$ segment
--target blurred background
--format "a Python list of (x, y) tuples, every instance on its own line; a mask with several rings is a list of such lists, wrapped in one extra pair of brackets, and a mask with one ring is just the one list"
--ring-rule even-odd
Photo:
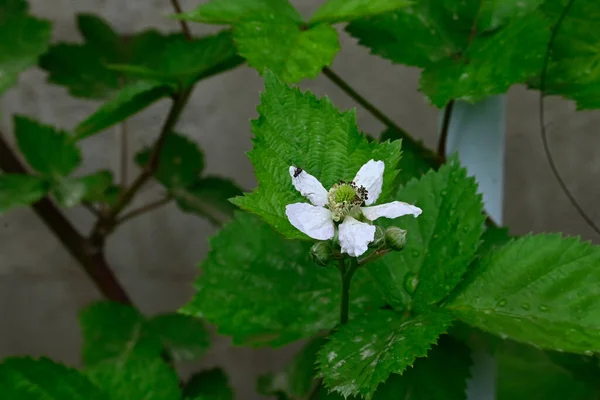
[[(77, 321), (78, 310), (101, 296), (58, 241), (29, 209), (18, 209), (0, 218), (0, 357), (24, 354), (45, 355), (74, 366), (79, 365), (80, 333)], [(207, 238), (217, 231), (207, 221), (179, 211), (173, 204), (123, 225), (108, 241), (107, 258), (135, 302), (144, 313), (151, 314), (177, 309), (191, 298), (198, 265), (208, 250)], [(504, 221), (514, 235), (532, 232), (559, 231), (600, 242), (570, 204), (552, 175), (543, 151), (538, 120), (538, 94), (517, 85), (508, 94)], [(197, 86), (176, 130), (195, 139), (206, 154), (207, 172), (231, 178), (248, 191), (256, 185), (251, 165), (245, 155), (251, 146), (250, 119), (255, 117), (262, 81), (254, 70), (243, 67), (203, 81)], [(371, 55), (342, 31), (342, 49), (332, 67), (342, 78), (414, 136), (435, 149), (438, 123), (438, 110), (430, 106), (418, 90), (419, 70), (397, 66)], [(570, 189), (591, 218), (600, 223), (599, 195), (600, 112), (575, 112), (574, 103), (552, 97), (546, 103), (549, 141), (557, 163)], [(53, 41), (81, 41), (75, 22), (75, 13), (95, 13), (106, 19), (121, 33), (132, 33), (152, 27), (165, 31), (179, 31), (179, 24), (166, 16), (173, 13), (169, 0), (29, 0), (32, 13), (53, 21)], [(64, 88), (46, 83), (46, 72), (35, 68), (21, 75), (20, 83), (0, 99), (0, 129), (12, 140), (12, 114), (17, 113), (28, 115), (61, 128), (70, 129), (96, 109), (100, 103), (71, 98)], [(85, 158), (81, 173), (107, 168), (117, 171), (119, 167), (119, 138), (124, 128), (128, 132), (131, 154), (153, 141), (167, 112), (168, 100), (163, 100), (128, 121), (126, 127), (112, 128), (83, 142)], [(227, 369), (234, 387), (250, 400), (257, 374), (284, 366), (296, 346), (278, 350), (264, 349), (230, 348), (228, 339), (220, 337), (201, 364), (184, 366), (184, 372), (194, 371), (198, 366), (222, 365)], [(324, 76), (302, 83), (302, 87), (330, 97), (339, 108), (346, 109), (357, 106)], [(357, 108), (360, 128), (376, 137), (385, 128), (363, 109)], [(67, 212), (76, 227), (86, 233), (91, 227), (92, 219), (87, 211), (77, 208)], [(291, 0), (303, 15), (309, 15), (320, 4), (320, 0)], [(190, 24), (195, 35), (215, 32), (219, 27)], [(156, 185), (148, 188), (137, 200), (141, 204), (160, 190)], [(194, 9), (201, 0), (181, 0), (184, 11)], [(136, 168), (130, 156), (130, 178)]]

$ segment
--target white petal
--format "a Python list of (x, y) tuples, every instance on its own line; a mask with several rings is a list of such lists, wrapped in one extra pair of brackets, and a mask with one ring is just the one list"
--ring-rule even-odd
[(361, 167), (353, 181), (358, 187), (363, 186), (368, 192), (368, 199), (365, 201), (366, 205), (371, 205), (376, 201), (381, 193), (383, 184), (383, 176), (385, 165), (383, 161), (378, 161), (370, 160)]
[(365, 207), (361, 208), (363, 214), (367, 219), (372, 221), (380, 217), (391, 218), (397, 218), (401, 216), (412, 214), (416, 218), (423, 212), (420, 208), (404, 202), (395, 201), (377, 206)]
[(315, 239), (322, 240), (326, 240), (331, 239), (334, 235), (334, 225), (330, 211), (325, 208), (304, 203), (294, 203), (286, 206), (286, 214), (291, 224), (302, 232)]
[(343, 223), (339, 225), (339, 240), (342, 252), (354, 257), (358, 257), (368, 250), (368, 244), (374, 240), (375, 230), (376, 230), (375, 226), (366, 223), (360, 222), (351, 217), (346, 217)]
[(297, 167), (291, 166), (289, 169), (290, 176), (292, 177), (292, 182), (295, 188), (304, 196), (308, 198), (311, 203), (318, 206), (324, 206), (328, 203), (327, 196), (327, 191), (318, 180), (318, 179), (303, 170), (296, 176)]

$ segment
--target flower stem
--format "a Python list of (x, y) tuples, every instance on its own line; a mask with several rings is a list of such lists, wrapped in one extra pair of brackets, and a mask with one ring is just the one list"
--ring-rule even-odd
[(356, 258), (349, 258), (350, 264), (347, 268), (344, 259), (340, 259), (338, 268), (340, 271), (342, 282), (342, 293), (340, 309), (340, 325), (344, 325), (348, 322), (349, 318), (350, 290), (351, 282), (354, 274), (358, 268), (358, 264)]

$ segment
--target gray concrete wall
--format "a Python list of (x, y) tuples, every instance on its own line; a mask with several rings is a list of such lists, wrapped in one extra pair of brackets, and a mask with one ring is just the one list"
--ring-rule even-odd
[[(0, 218), (0, 357), (21, 354), (46, 355), (73, 365), (79, 362), (80, 336), (76, 316), (78, 309), (101, 297), (75, 262), (29, 209), (21, 209)], [(216, 231), (202, 219), (180, 213), (174, 206), (169, 206), (124, 225), (108, 242), (108, 259), (138, 305), (148, 314), (176, 309), (190, 298), (197, 264), (207, 253), (207, 238)], [(505, 219), (513, 233), (561, 231), (599, 242), (568, 202), (550, 172), (542, 150), (537, 119), (537, 94), (516, 86), (509, 94), (506, 169)], [(244, 67), (202, 82), (197, 88), (177, 127), (179, 131), (196, 139), (205, 151), (208, 172), (230, 177), (249, 190), (256, 185), (251, 166), (244, 154), (251, 146), (248, 120), (254, 117), (262, 82), (253, 70)], [(394, 66), (384, 60), (371, 56), (352, 39), (342, 34), (342, 50), (332, 68), (402, 126), (431, 146), (436, 142), (437, 113), (417, 91), (419, 74), (417, 70)], [(549, 136), (558, 164), (574, 193), (593, 218), (600, 223), (598, 205), (600, 165), (597, 160), (600, 155), (600, 114), (595, 112), (575, 113), (572, 103), (553, 98), (548, 104)], [(107, 18), (122, 32), (134, 32), (151, 26), (173, 31), (179, 28), (174, 21), (163, 17), (171, 12), (168, 0), (31, 0), (33, 12), (54, 22), (54, 41), (79, 41), (73, 16), (77, 12), (95, 12)], [(0, 129), (11, 133), (11, 114), (22, 113), (67, 129), (72, 128), (97, 107), (98, 102), (71, 99), (63, 88), (47, 84), (43, 71), (34, 69), (22, 75), (19, 85), (4, 95), (0, 104)], [(242, 399), (250, 399), (257, 373), (285, 364), (291, 351), (231, 349), (226, 338), (220, 338), (202, 365), (225, 365)], [(81, 172), (105, 168), (118, 169), (118, 128), (84, 141), (86, 162)], [(166, 113), (168, 102), (160, 102), (128, 122), (132, 152), (153, 140)], [(328, 94), (341, 109), (355, 107), (354, 102), (325, 78), (320, 77), (302, 84), (320, 94)], [(362, 130), (375, 134), (383, 130), (383, 126), (359, 107), (358, 118)], [(73, 209), (67, 213), (79, 229), (88, 231), (92, 221), (84, 209)], [(294, 1), (305, 14), (311, 13), (320, 0)], [(155, 195), (159, 188), (154, 185), (141, 197), (140, 202)], [(194, 25), (195, 33), (211, 32), (215, 28)], [(198, 0), (183, 1), (185, 10), (193, 8)]]

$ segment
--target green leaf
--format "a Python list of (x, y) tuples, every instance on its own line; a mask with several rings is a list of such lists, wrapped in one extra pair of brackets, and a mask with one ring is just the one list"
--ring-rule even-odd
[(109, 192), (113, 187), (113, 177), (111, 171), (99, 171), (99, 172), (86, 176), (78, 178), (64, 178), (59, 180), (53, 184), (52, 191), (57, 200), (63, 207), (70, 208), (84, 201), (95, 202), (109, 202), (111, 196)]
[(226, 374), (222, 369), (215, 368), (213, 369), (204, 371), (194, 374), (185, 385), (183, 389), (183, 400), (234, 400), (234, 393), (228, 381), (228, 378)]
[(264, 374), (259, 377), (257, 385), (259, 393), (266, 396), (284, 396), (287, 398), (306, 398), (315, 383), (315, 378), (317, 374), (316, 368), (317, 352), (325, 342), (325, 337), (319, 336), (306, 343), (300, 351), (295, 356), (291, 363), (287, 365), (283, 371), (276, 373)]
[(109, 399), (82, 374), (76, 370), (55, 362), (47, 358), (36, 359), (20, 357), (5, 358), (0, 365), (0, 390), (4, 399), (27, 400), (107, 400)]
[(414, 308), (418, 310), (426, 309), (443, 300), (460, 281), (467, 270), (476, 252), (483, 229), (484, 220), (482, 200), (477, 191), (477, 186), (474, 179), (467, 176), (466, 170), (460, 166), (456, 159), (452, 159), (437, 172), (432, 170), (419, 180), (413, 180), (399, 190), (396, 199), (413, 204), (421, 208), (424, 212), (418, 218), (406, 217), (394, 220), (386, 220), (381, 223), (384, 227), (397, 226), (408, 231), (406, 247), (400, 252), (392, 252), (370, 264), (368, 269), (381, 286), (390, 304), (396, 308)]
[(431, 152), (423, 150), (426, 148), (422, 142), (416, 142), (405, 140), (393, 129), (388, 129), (382, 133), (380, 142), (399, 140), (402, 140), (402, 157), (399, 164), (399, 171), (397, 180), (399, 184), (405, 184), (414, 178), (419, 178), (436, 166), (436, 162), (433, 158)]
[(298, 82), (305, 78), (316, 78), (324, 67), (331, 65), (340, 48), (337, 31), (329, 25), (321, 24), (303, 29), (295, 21), (282, 19), (279, 15), (269, 20), (262, 20), (240, 23), (234, 27), (234, 38), (240, 55), (246, 59), (249, 66), (255, 68), (263, 76), (265, 69), (269, 69), (284, 81), (291, 83)]
[(241, 195), (242, 191), (233, 181), (217, 177), (207, 177), (199, 180), (187, 187), (177, 187), (172, 189), (172, 193), (178, 205), (183, 211), (195, 214), (208, 219), (215, 225), (219, 226), (233, 218), (234, 212), (237, 208), (228, 200), (234, 197)]
[(503, 246), (510, 242), (511, 238), (508, 228), (504, 227), (486, 226), (485, 230), (481, 237), (481, 243), (477, 251), (477, 255), (481, 256), (485, 255), (493, 250)]
[(373, 397), (374, 400), (387, 400), (391, 399), (404, 400), (466, 400), (467, 380), (470, 376), (471, 361), (469, 348), (463, 344), (454, 340), (445, 334), (440, 337), (438, 344), (429, 351), (426, 357), (417, 359), (411, 369), (407, 369), (402, 375), (392, 374), (386, 382), (379, 386)]
[(174, 93), (175, 88), (162, 82), (150, 81), (139, 81), (131, 84), (118, 91), (113, 97), (106, 102), (94, 113), (83, 121), (76, 127), (75, 132), (78, 139), (83, 139), (112, 126), (144, 109), (163, 97), (167, 97)]
[(514, 343), (506, 343), (500, 352), (495, 355), (498, 361), (497, 400), (593, 400), (598, 398), (599, 391), (592, 385), (586, 384), (570, 371), (552, 362), (551, 358), (543, 352), (535, 348)]
[(329, 0), (319, 8), (313, 15), (310, 20), (311, 23), (322, 22), (331, 23), (346, 22), (361, 18), (393, 11), (410, 5), (413, 2), (409, 0)]
[[(160, 182), (168, 188), (177, 188), (186, 187), (194, 183), (204, 167), (204, 156), (194, 141), (182, 135), (174, 133), (171, 133), (166, 136), (160, 155), (158, 168), (154, 176)], [(152, 150), (146, 149), (136, 155), (136, 162), (140, 167), (144, 166), (149, 162)]]
[(49, 189), (48, 182), (41, 178), (24, 174), (0, 174), (0, 215), (5, 212), (13, 208), (30, 205), (36, 202), (46, 195)]
[(14, 125), (16, 140), (20, 150), (31, 167), (40, 173), (52, 177), (59, 177), (71, 174), (79, 165), (81, 161), (81, 153), (74, 140), (67, 132), (57, 130), (53, 127), (48, 125), (44, 125), (23, 116), (14, 116)]
[[(255, 346), (279, 346), (303, 338), (312, 336), (322, 330), (334, 328), (338, 320), (341, 285), (339, 272), (332, 268), (317, 267), (309, 256), (310, 243), (287, 240), (255, 217), (245, 213), (236, 213), (236, 219), (224, 227), (211, 241), (211, 251), (202, 265), (203, 274), (196, 281), (196, 297), (181, 311), (203, 318), (216, 325), (220, 333), (232, 336), (234, 344), (247, 344)], [(353, 283), (350, 309), (351, 317), (383, 305), (380, 293), (366, 274), (359, 270)]]
[(156, 316), (149, 320), (146, 328), (155, 335), (160, 337), (175, 361), (187, 361), (196, 359), (203, 355), (210, 345), (210, 338), (209, 334), (201, 320), (190, 316), (173, 313)]
[(146, 319), (136, 310), (127, 306), (111, 302), (98, 302), (89, 306), (82, 311), (79, 318), (84, 341), (82, 351), (82, 357), (84, 362), (88, 367), (103, 363), (118, 362), (134, 357), (152, 359), (160, 356), (162, 349), (161, 340), (151, 331), (146, 326)]
[[(600, 17), (600, 4), (592, 1), (575, 1), (569, 9), (557, 32), (551, 51), (551, 56), (544, 88), (545, 94), (557, 94), (576, 101), (578, 110), (600, 108), (600, 66), (598, 62), (598, 48), (600, 41), (600, 33), (597, 28), (596, 22)], [(547, 0), (542, 7), (544, 13), (551, 22), (557, 23), (568, 2), (564, 0)], [(539, 80), (531, 83), (533, 87), (540, 88)]]
[(379, 384), (385, 381), (392, 373), (401, 374), (418, 358), (426, 355), (431, 345), (436, 343), (439, 336), (446, 331), (452, 321), (451, 316), (447, 313), (439, 310), (427, 314), (406, 318), (394, 312), (381, 310), (350, 322), (337, 330), (319, 352), (318, 357), (319, 370), (327, 387), (331, 390), (337, 391), (345, 397), (359, 394), (367, 398), (371, 398)]
[(179, 380), (174, 369), (166, 364), (159, 358), (151, 359), (135, 357), (131, 357), (117, 362), (104, 362), (86, 370), (89, 377), (95, 384), (109, 394), (108, 400), (140, 399), (149, 400), (180, 400)]
[(327, 189), (341, 180), (352, 180), (362, 165), (371, 159), (382, 160), (385, 164), (383, 191), (377, 202), (385, 203), (394, 189), (397, 175), (397, 167), (400, 157), (400, 141), (381, 143), (370, 142), (357, 129), (354, 111), (340, 113), (328, 98), (318, 99), (311, 93), (288, 87), (271, 74), (266, 74), (266, 89), (261, 98), (261, 103), (258, 109), (260, 117), (252, 122), (254, 148), (249, 153), (260, 186), (254, 192), (231, 200), (238, 206), (259, 216), (288, 238), (307, 238), (307, 236), (292, 226), (285, 214), (286, 205), (307, 200), (294, 189), (289, 173), (289, 167), (293, 165), (302, 168), (319, 180)]
[(286, 0), (213, 0), (201, 5), (193, 11), (175, 16), (178, 18), (197, 22), (213, 24), (236, 24), (241, 22), (254, 21), (264, 19), (270, 19), (274, 16), (301, 23), (303, 19), (293, 6)]
[(5, 0), (0, 3), (0, 38), (4, 38), (0, 42), (0, 94), (5, 91), (16, 83), (21, 72), (36, 64), (38, 58), (48, 47), (51, 37), (51, 23), (47, 21), (28, 16), (28, 8), (26, 0)]
[[(378, 16), (355, 21), (347, 27), (348, 32), (359, 39), (360, 43), (370, 48), (372, 52), (400, 64), (424, 68), (421, 83), (421, 89), (435, 106), (442, 107), (452, 99), (476, 102), (488, 96), (506, 92), (513, 84), (525, 82), (540, 73), (549, 36), (549, 23), (540, 13), (531, 11), (540, 4), (540, 0), (533, 0), (498, 2), (476, 0), (435, 2), (416, 2), (413, 6)], [(407, 36), (417, 45), (405, 45)]]
[(564, 238), (556, 234), (543, 234), (522, 237), (483, 257), (448, 307), (464, 322), (505, 338), (509, 337), (517, 341), (534, 344), (542, 348), (589, 354), (600, 351), (600, 300), (598, 282), (600, 278), (600, 271), (597, 267), (600, 261), (600, 249), (577, 238)]

